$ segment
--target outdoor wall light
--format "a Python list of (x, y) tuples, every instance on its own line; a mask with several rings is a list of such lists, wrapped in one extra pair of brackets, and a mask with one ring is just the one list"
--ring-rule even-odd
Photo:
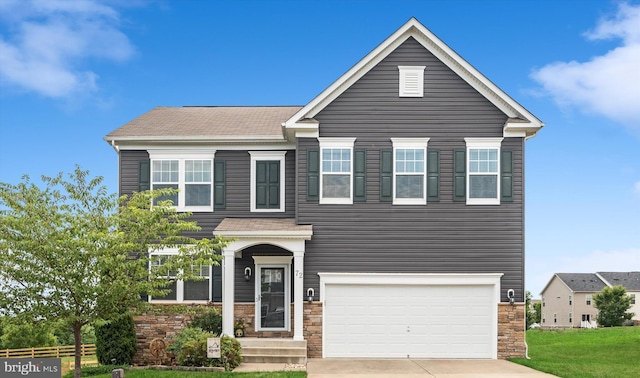
[(314, 293), (314, 289), (312, 288), (308, 288), (307, 293), (307, 299), (309, 303), (312, 303), (313, 301)]
[(507, 292), (507, 298), (509, 299), (509, 303), (512, 305), (514, 305), (515, 299), (515, 291), (512, 289), (508, 289)]
[(245, 267), (244, 272), (244, 276), (246, 281), (250, 281), (251, 279), (251, 273), (252, 275), (251, 267)]

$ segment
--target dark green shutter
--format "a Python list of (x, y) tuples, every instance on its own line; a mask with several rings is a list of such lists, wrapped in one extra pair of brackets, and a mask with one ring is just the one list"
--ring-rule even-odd
[(427, 159), (427, 202), (435, 202), (439, 201), (439, 172), (440, 174), (439, 166), (440, 168), (439, 150), (435, 150), (429, 149)]
[(142, 192), (150, 189), (150, 160), (143, 160), (139, 162), (139, 169), (138, 192)]
[(214, 165), (214, 209), (225, 209), (226, 205), (226, 165), (224, 160), (215, 160)]
[(269, 200), (269, 193), (268, 170), (269, 166), (267, 161), (256, 161), (256, 195), (255, 202), (256, 208), (260, 209), (264, 209), (268, 208)]
[(315, 148), (307, 150), (307, 201), (319, 201), (319, 163), (320, 165), (319, 156), (319, 150)]
[(222, 302), (222, 270), (220, 265), (216, 266), (212, 266), (212, 301), (217, 302)]
[(278, 209), (280, 206), (279, 202), (280, 196), (280, 170), (280, 161), (256, 161), (256, 208), (261, 209)]
[(269, 199), (268, 204), (269, 208), (274, 209), (280, 208), (280, 202), (279, 204), (280, 196), (280, 161), (269, 161), (268, 164), (268, 187)]
[(501, 152), (501, 201), (509, 202), (513, 202), (513, 151), (509, 149), (503, 149)]
[(380, 152), (380, 202), (391, 202), (393, 198), (392, 197), (393, 169), (393, 149), (382, 149)]
[(466, 201), (466, 150), (462, 149), (457, 149), (453, 151), (454, 155), (454, 166), (453, 189), (453, 201)]
[(354, 149), (354, 202), (362, 202), (366, 201), (366, 149)]

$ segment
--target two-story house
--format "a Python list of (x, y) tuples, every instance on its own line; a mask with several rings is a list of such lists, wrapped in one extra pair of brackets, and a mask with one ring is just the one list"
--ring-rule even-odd
[(219, 234), (235, 239), (223, 252), (222, 268), (202, 267), (203, 283), (176, 282), (175, 291), (165, 298), (148, 298), (153, 302), (222, 302), (223, 332), (232, 336), (234, 321), (241, 314), (247, 324), (246, 336), (294, 338), (308, 341), (308, 357), (504, 358), (524, 355), (524, 145), (544, 124), (490, 81), (415, 19), (411, 19), (306, 105), (297, 107), (158, 107), (108, 134), (105, 139), (119, 153), (120, 194), (171, 186), (181, 190), (173, 199), (178, 211), (190, 211), (202, 229), (201, 238)]
[(620, 285), (624, 287), (631, 298), (631, 307), (629, 311), (635, 313), (633, 321), (640, 322), (640, 308), (637, 303), (636, 296), (640, 295), (640, 272), (599, 272), (595, 273), (555, 273), (541, 292), (542, 308), (541, 328), (596, 328), (598, 312), (592, 297), (606, 287)]

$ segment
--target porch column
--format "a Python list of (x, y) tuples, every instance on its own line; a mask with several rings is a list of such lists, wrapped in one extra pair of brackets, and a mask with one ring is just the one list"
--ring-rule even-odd
[(303, 331), (303, 325), (304, 285), (304, 250), (302, 251), (294, 251), (294, 318), (294, 340), (304, 340)]
[(235, 300), (234, 296), (235, 282), (234, 278), (235, 276), (235, 255), (234, 250), (226, 247), (223, 251), (223, 260), (222, 283), (223, 288), (222, 295), (222, 333), (229, 336), (234, 337), (235, 334), (234, 329), (234, 304)]

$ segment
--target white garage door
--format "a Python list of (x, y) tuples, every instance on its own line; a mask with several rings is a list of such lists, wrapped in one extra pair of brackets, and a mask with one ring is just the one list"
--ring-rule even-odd
[(327, 283), (325, 287), (323, 335), (325, 357), (413, 358), (496, 358), (497, 297), (494, 285), (483, 285), (383, 284)]

